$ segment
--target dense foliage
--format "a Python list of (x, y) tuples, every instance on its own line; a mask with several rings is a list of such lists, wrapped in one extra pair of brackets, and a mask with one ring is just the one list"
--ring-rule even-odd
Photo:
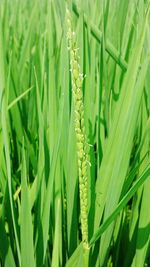
[[(150, 54), (149, 1), (139, 0), (74, 0), (66, 2), (65, 0), (0, 0), (0, 7), (0, 266), (11, 267), (74, 267), (78, 266), (101, 267), (109, 266), (118, 267), (135, 267), (150, 266), (150, 214), (149, 203), (150, 181), (150, 73), (149, 58)], [(66, 17), (67, 7), (70, 13), (70, 21), (75, 40), (69, 39), (73, 48), (68, 51), (68, 42), (67, 37), (70, 32)], [(88, 252), (85, 258), (84, 242), (88, 247)], [(82, 84), (77, 77), (82, 74)], [(81, 158), (81, 147), (84, 151)]]

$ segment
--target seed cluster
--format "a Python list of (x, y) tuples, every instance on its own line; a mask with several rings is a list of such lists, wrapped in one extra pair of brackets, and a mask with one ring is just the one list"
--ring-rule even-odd
[(78, 167), (79, 173), (79, 180), (80, 202), (81, 224), (82, 239), (84, 248), (88, 248), (88, 192), (87, 169), (87, 163), (88, 165), (87, 156), (87, 147), (85, 130), (84, 115), (83, 96), (82, 92), (83, 74), (81, 74), (80, 69), (78, 51), (75, 32), (72, 31), (71, 22), (71, 16), (69, 11), (67, 8), (67, 23), (68, 31), (67, 29), (68, 48), (70, 52), (70, 61), (72, 80), (72, 87), (74, 106), (74, 117), (77, 148)]

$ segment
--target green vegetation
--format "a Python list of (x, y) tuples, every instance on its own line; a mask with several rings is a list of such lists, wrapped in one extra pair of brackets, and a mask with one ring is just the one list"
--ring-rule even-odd
[(107, 267), (139, 267), (150, 266), (150, 214), (149, 203), (150, 181), (150, 40), (149, 22), (150, 0), (69, 0), (0, 0), (0, 7), (0, 266), (9, 267)]

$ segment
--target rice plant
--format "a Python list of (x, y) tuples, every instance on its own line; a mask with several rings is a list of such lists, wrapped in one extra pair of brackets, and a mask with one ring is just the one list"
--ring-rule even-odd
[(93, 0), (66, 0), (0, 0), (0, 7), (0, 266), (9, 267), (105, 267), (150, 267), (150, 212), (149, 207), (150, 173), (150, 60), (149, 0)]

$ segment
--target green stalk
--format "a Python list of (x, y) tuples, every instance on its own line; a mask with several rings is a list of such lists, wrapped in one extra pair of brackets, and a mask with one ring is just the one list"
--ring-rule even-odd
[[(125, 72), (127, 70), (128, 64), (120, 53), (112, 44), (109, 40), (106, 40), (105, 48), (107, 52), (122, 69)], [(91, 33), (93, 36), (97, 41), (97, 42), (102, 43), (103, 41), (103, 33), (91, 22), (89, 23), (88, 19), (86, 14), (84, 13), (83, 15), (85, 27), (90, 26), (91, 32)], [(80, 13), (80, 11), (77, 7), (75, 3), (73, 3), (73, 10), (76, 16), (79, 17)]]
[(88, 266), (89, 256), (88, 231), (88, 180), (87, 175), (88, 161), (87, 148), (85, 128), (84, 115), (83, 96), (82, 91), (83, 75), (80, 71), (79, 58), (78, 54), (78, 50), (76, 42), (76, 37), (75, 32), (72, 31), (71, 22), (71, 16), (69, 10), (67, 9), (67, 29), (68, 48), (70, 52), (70, 61), (72, 80), (72, 87), (74, 106), (74, 120), (76, 137), (77, 151), (78, 164), (79, 180), (80, 202), (81, 227), (83, 245), (84, 261), (84, 267)]

